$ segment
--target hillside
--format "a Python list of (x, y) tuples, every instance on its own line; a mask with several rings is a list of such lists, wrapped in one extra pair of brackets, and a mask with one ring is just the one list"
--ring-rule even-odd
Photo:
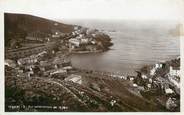
[(36, 31), (47, 33), (51, 33), (51, 30), (58, 30), (64, 33), (68, 33), (73, 31), (73, 26), (71, 25), (67, 25), (62, 23), (58, 23), (58, 22), (46, 19), (35, 16), (33, 16), (25, 14), (16, 14), (6, 13), (4, 14), (5, 26), (5, 46), (9, 46), (8, 45), (11, 39), (15, 39), (19, 40), (24, 39), (27, 34), (31, 32)]

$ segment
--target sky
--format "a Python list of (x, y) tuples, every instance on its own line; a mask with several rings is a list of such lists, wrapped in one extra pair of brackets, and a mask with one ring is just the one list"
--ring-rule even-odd
[(0, 0), (0, 8), (3, 12), (22, 13), (35, 15), (52, 19), (120, 19), (147, 20), (180, 20), (184, 18), (184, 1), (182, 0)]

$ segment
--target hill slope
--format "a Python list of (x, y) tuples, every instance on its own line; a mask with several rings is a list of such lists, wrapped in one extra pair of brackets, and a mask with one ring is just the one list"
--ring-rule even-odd
[(67, 25), (62, 23), (58, 23), (58, 22), (46, 19), (35, 16), (33, 16), (25, 14), (16, 14), (6, 13), (5, 12), (4, 17), (5, 23), (4, 21), (5, 27), (5, 46), (8, 46), (9, 41), (12, 39), (24, 39), (25, 37), (29, 32), (38, 31), (46, 33), (51, 33), (51, 30), (58, 30), (64, 33), (68, 33), (73, 31), (73, 26), (71, 25)]

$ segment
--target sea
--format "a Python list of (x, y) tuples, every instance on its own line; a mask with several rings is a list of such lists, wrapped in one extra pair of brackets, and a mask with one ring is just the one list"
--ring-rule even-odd
[(120, 73), (124, 75), (136, 75), (135, 71), (146, 65), (151, 65), (160, 62), (162, 62), (173, 59), (180, 55), (180, 41), (179, 37), (174, 34), (177, 32), (177, 22), (173, 21), (157, 20), (100, 20), (96, 19), (92, 20), (87, 20), (65, 20), (64, 23), (78, 25), (89, 28), (93, 29), (97, 29), (107, 34), (111, 37), (113, 45), (110, 48), (110, 50), (100, 53), (78, 54), (72, 54), (70, 57), (73, 66), (78, 68), (98, 71), (111, 72), (116, 73)]

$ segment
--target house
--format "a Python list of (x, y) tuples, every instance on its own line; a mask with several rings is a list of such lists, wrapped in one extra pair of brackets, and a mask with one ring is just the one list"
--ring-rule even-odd
[(130, 77), (130, 81), (133, 81), (135, 79), (132, 77)]
[(68, 72), (66, 70), (62, 69), (57, 69), (56, 71), (50, 72), (50, 75), (59, 74), (66, 74)]
[(75, 83), (82, 84), (82, 76), (74, 74), (72, 74), (66, 78), (64, 79), (67, 81), (71, 81)]
[(171, 94), (175, 92), (170, 88), (165, 88), (165, 93), (167, 94)]
[(69, 46), (70, 46), (73, 47), (71, 46), (78, 47), (79, 47), (80, 43), (80, 41), (79, 40), (75, 38), (71, 38), (70, 40), (69, 38)]
[(29, 56), (31, 57), (21, 58), (17, 60), (18, 65), (28, 64), (32, 64), (38, 62), (38, 61), (37, 57), (33, 56)]
[(117, 76), (121, 79), (127, 80), (127, 77), (123, 75), (119, 75), (121, 76)]
[(66, 75), (67, 73), (67, 71), (63, 69), (56, 69), (50, 68), (49, 70), (45, 71), (44, 70), (44, 75), (49, 76), (55, 76), (55, 75), (57, 76), (60, 75), (58, 76), (62, 75)]
[(151, 76), (155, 75), (156, 69), (154, 68), (153, 67), (150, 71), (150, 75), (153, 75)]
[(152, 87), (152, 85), (148, 83), (147, 86), (148, 89), (151, 89)]
[(92, 40), (91, 42), (93, 45), (96, 44), (96, 41)]
[(54, 34), (53, 33), (52, 38), (59, 38), (61, 36), (58, 34)]
[(155, 68), (158, 69), (158, 68), (162, 68), (162, 64), (158, 63), (160, 64), (155, 64)]
[(150, 75), (154, 76), (153, 75), (155, 74), (156, 70), (163, 67), (163, 64), (159, 63), (157, 65), (156, 63), (150, 71)]
[(76, 32), (72, 32), (73, 37), (74, 36), (78, 34)]
[(134, 87), (138, 87), (138, 85), (134, 83), (133, 86)]
[(127, 80), (133, 81), (134, 79), (135, 81), (135, 76), (127, 76)]
[(147, 79), (148, 77), (146, 75), (142, 74), (142, 76), (140, 76), (144, 79)]
[(148, 82), (149, 80), (149, 83), (151, 83), (153, 82), (152, 78), (149, 78)]
[(15, 68), (16, 67), (16, 63), (12, 60), (9, 59), (5, 59), (5, 61), (4, 65), (6, 65), (10, 67)]
[(85, 38), (81, 38), (80, 40), (80, 44), (86, 44), (90, 41), (89, 40)]
[(111, 100), (110, 102), (111, 106), (113, 106), (118, 102), (115, 100)]

